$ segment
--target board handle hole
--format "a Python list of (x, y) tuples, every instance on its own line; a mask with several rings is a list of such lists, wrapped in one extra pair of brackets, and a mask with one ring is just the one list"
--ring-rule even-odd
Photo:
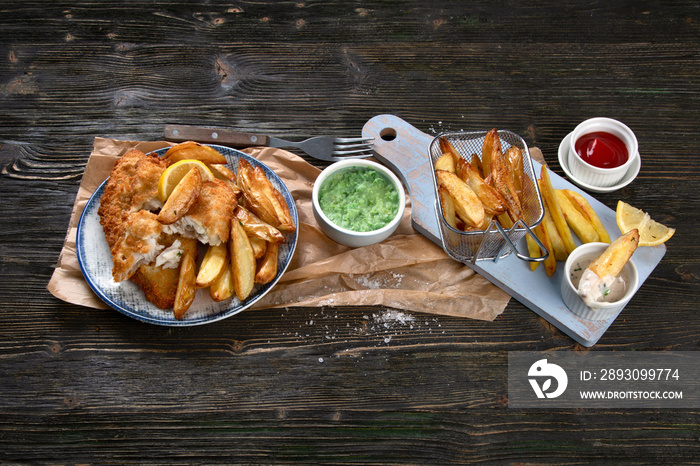
[(385, 128), (380, 131), (380, 136), (382, 140), (387, 141), (392, 141), (397, 138), (397, 133), (395, 129), (393, 128)]

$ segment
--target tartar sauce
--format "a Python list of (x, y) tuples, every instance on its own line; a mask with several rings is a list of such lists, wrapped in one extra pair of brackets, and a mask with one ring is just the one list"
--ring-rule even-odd
[(623, 298), (627, 290), (627, 286), (628, 280), (623, 270), (617, 277), (610, 276), (600, 277), (587, 268), (596, 257), (591, 256), (585, 256), (575, 263), (570, 272), (571, 282), (578, 292), (585, 304), (592, 309), (598, 309), (604, 304), (618, 301)]

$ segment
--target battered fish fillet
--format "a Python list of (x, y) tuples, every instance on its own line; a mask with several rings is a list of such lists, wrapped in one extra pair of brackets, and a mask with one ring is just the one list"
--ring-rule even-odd
[(158, 256), (154, 264), (141, 265), (131, 278), (144, 292), (147, 300), (162, 309), (172, 308), (174, 304), (179, 278), (179, 272), (180, 258), (185, 251), (189, 251), (196, 259), (198, 250), (196, 240), (175, 235), (163, 235), (162, 240), (166, 247)]
[(155, 211), (163, 206), (157, 195), (158, 183), (161, 175), (167, 167), (167, 163), (161, 158), (155, 155), (147, 155), (133, 148), (123, 155), (115, 164), (111, 172), (100, 201), (98, 213), (108, 243), (111, 249), (123, 235), (123, 226), (127, 216), (132, 213), (142, 210)]
[(124, 223), (120, 228), (121, 236), (115, 239), (114, 245), (110, 248), (113, 262), (112, 274), (115, 281), (119, 282), (129, 279), (141, 265), (153, 262), (165, 246), (159, 243), (163, 230), (163, 226), (158, 220), (154, 213), (144, 210), (136, 212), (127, 214)]
[(205, 244), (216, 245), (228, 241), (230, 232), (230, 223), (233, 217), (233, 212), (237, 205), (237, 198), (232, 188), (224, 181), (217, 179), (210, 181), (205, 181), (202, 185), (201, 192), (197, 200), (184, 216), (171, 225), (164, 225), (164, 231), (171, 234), (179, 234), (183, 236), (196, 239)]

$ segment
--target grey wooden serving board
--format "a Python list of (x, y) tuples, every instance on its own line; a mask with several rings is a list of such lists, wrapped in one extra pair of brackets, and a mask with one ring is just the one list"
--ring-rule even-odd
[[(414, 229), (442, 247), (429, 156), (429, 146), (433, 138), (396, 116), (384, 114), (373, 117), (363, 127), (362, 136), (375, 138), (376, 158), (394, 171), (406, 187), (411, 199), (411, 216)], [(620, 313), (605, 320), (592, 321), (578, 317), (569, 310), (561, 298), (560, 287), (562, 276), (563, 262), (559, 262), (555, 274), (548, 278), (541, 265), (536, 271), (530, 271), (529, 263), (512, 254), (497, 261), (484, 260), (466, 264), (477, 272), (579, 343), (587, 347), (594, 346)], [(615, 220), (615, 212), (563, 178), (550, 171), (553, 186), (558, 189), (572, 189), (582, 194), (597, 213), (613, 240), (621, 234)], [(640, 288), (666, 253), (665, 244), (654, 247), (639, 247), (632, 257), (638, 269)], [(519, 251), (528, 255), (524, 238), (517, 245)], [(541, 164), (533, 160), (534, 173), (539, 176)]]

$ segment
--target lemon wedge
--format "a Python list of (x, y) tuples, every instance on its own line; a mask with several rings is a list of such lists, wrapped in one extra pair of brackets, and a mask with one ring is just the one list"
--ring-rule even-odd
[(198, 160), (190, 159), (187, 159), (176, 162), (167, 168), (160, 177), (158, 185), (158, 196), (161, 201), (165, 202), (182, 178), (194, 167), (198, 168), (203, 182), (214, 180), (214, 176), (206, 164)]
[(672, 237), (675, 232), (675, 228), (670, 228), (651, 219), (649, 214), (622, 201), (619, 201), (616, 210), (616, 222), (622, 233), (624, 234), (636, 228), (639, 232), (640, 238), (638, 246), (655, 246), (663, 243)]

